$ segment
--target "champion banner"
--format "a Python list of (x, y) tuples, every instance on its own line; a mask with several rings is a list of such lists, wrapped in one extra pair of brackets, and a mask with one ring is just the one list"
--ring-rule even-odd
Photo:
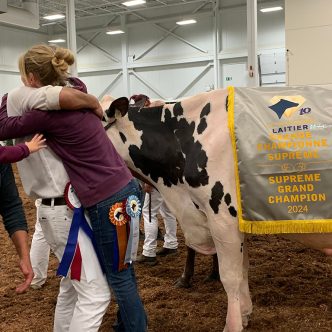
[(326, 87), (314, 86), (300, 87), (252, 88), (237, 88), (229, 87), (228, 106), (228, 116), (234, 154), (240, 230), (249, 233), (299, 233), (332, 232), (332, 210), (330, 204), (332, 193), (332, 186), (330, 182), (332, 178), (332, 90)]

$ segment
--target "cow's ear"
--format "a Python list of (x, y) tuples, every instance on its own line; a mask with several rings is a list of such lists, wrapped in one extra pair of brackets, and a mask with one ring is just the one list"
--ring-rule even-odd
[(120, 112), (122, 117), (128, 112), (129, 105), (129, 101), (128, 98), (124, 97), (120, 97), (112, 102), (110, 106), (106, 112), (107, 117), (110, 118), (114, 118), (117, 110)]

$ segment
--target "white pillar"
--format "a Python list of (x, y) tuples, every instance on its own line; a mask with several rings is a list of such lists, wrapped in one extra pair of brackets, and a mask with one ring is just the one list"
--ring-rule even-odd
[(219, 54), (220, 49), (219, 44), (220, 46), (219, 39), (219, 0), (215, 0), (214, 7), (214, 32), (213, 30), (214, 48), (214, 87), (215, 89), (220, 88), (220, 64), (218, 56)]
[(248, 63), (248, 86), (253, 87), (258, 86), (258, 70), (257, 47), (257, 0), (247, 0), (247, 31)]
[(75, 57), (75, 62), (73, 66), (72, 64), (70, 71), (71, 75), (76, 77), (78, 75), (77, 66), (77, 50), (76, 35), (76, 31), (75, 10), (75, 5), (74, 0), (67, 0), (66, 8), (66, 12), (67, 34), (67, 46), (73, 53)]
[(130, 97), (130, 86), (128, 68), (128, 30), (126, 26), (126, 16), (124, 15), (122, 16), (121, 17), (121, 29), (125, 32), (122, 36), (121, 42), (122, 48), (122, 68), (123, 86), (124, 90), (123, 92), (125, 96)]

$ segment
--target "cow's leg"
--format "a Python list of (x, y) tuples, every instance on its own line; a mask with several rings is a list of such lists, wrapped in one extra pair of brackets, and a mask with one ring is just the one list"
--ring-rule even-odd
[(228, 303), (226, 321), (224, 332), (238, 332), (243, 331), (241, 307), (241, 285), (245, 282), (243, 279), (243, 247), (244, 235), (238, 231), (237, 219), (228, 217), (228, 215), (222, 214), (217, 216), (212, 214), (209, 219), (209, 226), (216, 246), (219, 263), (220, 278), (227, 295)]
[(195, 256), (196, 252), (191, 248), (187, 246), (187, 255), (186, 262), (183, 274), (182, 275), (175, 283), (176, 287), (181, 288), (187, 288), (191, 287), (191, 282), (190, 284), (191, 279), (193, 276), (194, 272)]
[(249, 317), (252, 312), (252, 303), (249, 290), (248, 277), (249, 264), (248, 251), (247, 243), (246, 238), (244, 238), (243, 247), (243, 277), (240, 288), (241, 296), (241, 305), (242, 323), (245, 328), (248, 325)]
[(214, 254), (213, 256), (212, 269), (209, 275), (206, 277), (204, 281), (207, 282), (213, 281), (220, 280), (219, 269), (218, 259), (217, 254)]

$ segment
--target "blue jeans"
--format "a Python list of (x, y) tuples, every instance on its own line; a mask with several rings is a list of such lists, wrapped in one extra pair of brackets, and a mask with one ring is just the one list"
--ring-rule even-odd
[(23, 230), (27, 231), (27, 225), (23, 208), (22, 203), (16, 185), (12, 169), (10, 164), (0, 164), (0, 215), (2, 216), (5, 227), (10, 237), (14, 233), (19, 230)]
[(136, 279), (134, 269), (132, 264), (126, 269), (119, 271), (113, 266), (114, 262), (114, 243), (116, 240), (116, 226), (109, 221), (109, 211), (113, 204), (124, 201), (129, 195), (136, 195), (140, 200), (142, 194), (139, 186), (136, 180), (132, 180), (123, 188), (118, 192), (109, 198), (87, 209), (91, 220), (91, 224), (102, 262), (104, 266), (107, 280), (115, 295), (119, 308), (118, 321), (114, 328), (116, 331), (137, 332), (145, 332), (147, 329), (147, 317), (137, 289)]

